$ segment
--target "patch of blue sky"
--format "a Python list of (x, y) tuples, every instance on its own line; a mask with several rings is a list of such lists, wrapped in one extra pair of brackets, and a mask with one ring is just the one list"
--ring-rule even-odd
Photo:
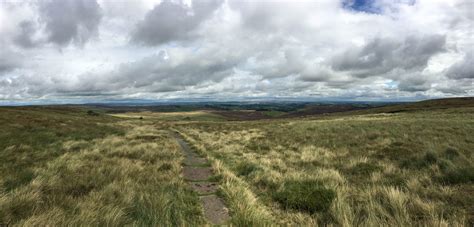
[(397, 89), (399, 84), (399, 82), (391, 80), (392, 81), (390, 81), (386, 83), (385, 84), (386, 88), (393, 89)]
[(343, 8), (350, 10), (352, 10), (358, 12), (362, 12), (374, 14), (382, 14), (383, 12), (383, 7), (385, 7), (396, 4), (405, 4), (412, 5), (416, 3), (416, 0), (393, 0), (389, 1), (371, 0), (343, 0), (342, 3)]
[(381, 13), (381, 9), (376, 3), (375, 5), (376, 0), (345, 0), (341, 3), (345, 9), (361, 12), (379, 14)]

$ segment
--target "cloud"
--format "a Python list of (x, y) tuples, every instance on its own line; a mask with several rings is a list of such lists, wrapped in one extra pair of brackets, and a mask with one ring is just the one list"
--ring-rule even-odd
[(20, 30), (20, 32), (16, 35), (14, 39), (14, 43), (24, 48), (32, 48), (37, 46), (38, 42), (39, 41), (33, 40), (33, 37), (36, 32), (36, 25), (31, 21), (23, 21), (19, 24)]
[(70, 98), (81, 97), (92, 99), (101, 96), (116, 98), (194, 98), (204, 97), (227, 98), (248, 96), (253, 97), (326, 97), (367, 99), (414, 98), (435, 96), (474, 95), (470, 47), (472, 42), (469, 33), (473, 21), (469, 12), (463, 9), (473, 4), (463, 0), (442, 1), (422, 0), (374, 0), (368, 5), (354, 6), (355, 2), (348, 0), (345, 6), (342, 1), (329, 0), (273, 1), (213, 0), (204, 1), (176, 0), (127, 2), (80, 0), (47, 0), (20, 4), (12, 3), (0, 4), (0, 20), (9, 22), (0, 24), (0, 98), (28, 99), (42, 97)]
[(1, 78), (3, 74), (9, 72), (22, 66), (23, 56), (19, 53), (12, 50), (8, 48), (3, 48), (0, 52), (0, 78)]
[(48, 34), (48, 41), (56, 44), (60, 46), (65, 46), (73, 41), (77, 44), (82, 45), (89, 41), (89, 39), (98, 34), (98, 26), (102, 18), (102, 14), (100, 6), (95, 0), (47, 0), (39, 2), (39, 11), (41, 20), (45, 22), (46, 26), (45, 28)]
[[(89, 93), (93, 94), (102, 93), (106, 94), (113, 93), (129, 94), (130, 93), (164, 93), (169, 92), (182, 91), (189, 87), (209, 82), (213, 83), (218, 82), (227, 77), (233, 74), (233, 68), (238, 62), (238, 58), (232, 59), (222, 56), (220, 52), (215, 50), (215, 46), (202, 49), (198, 51), (193, 51), (186, 48), (175, 48), (167, 50), (161, 50), (156, 53), (135, 61), (119, 64), (113, 70), (100, 72), (85, 72), (70, 80), (54, 79), (53, 84), (46, 85), (46, 83), (35, 87), (46, 87), (56, 92), (64, 94), (85, 94)], [(36, 92), (47, 93), (42, 90), (37, 90)]]
[(427, 91), (431, 88), (431, 84), (425, 77), (424, 79), (422, 75), (407, 75), (409, 76), (405, 76), (405, 78), (401, 79), (399, 84), (398, 87), (400, 91), (415, 92)]
[(446, 37), (441, 35), (430, 35), (432, 36), (418, 37), (412, 36), (408, 37), (403, 40), (395, 40), (391, 38), (376, 38), (361, 47), (352, 47), (333, 57), (331, 61), (332, 69), (340, 71), (350, 71), (351, 74), (361, 78), (365, 77), (383, 74), (395, 69), (401, 69), (408, 70), (416, 68), (425, 68), (430, 58), (434, 55), (445, 51)]
[(187, 40), (196, 37), (195, 30), (201, 23), (211, 16), (213, 12), (224, 2), (220, 0), (213, 0), (193, 1), (191, 6), (189, 6), (180, 1), (175, 2), (170, 0), (166, 0), (149, 11), (146, 15), (143, 21), (139, 22), (135, 30), (132, 35), (132, 41), (138, 43), (149, 45), (158, 45), (173, 41)]
[(472, 52), (467, 53), (462, 60), (456, 63), (449, 68), (446, 73), (447, 77), (454, 79), (474, 79), (474, 51), (470, 51)]
[(439, 81), (439, 83), (434, 89), (444, 94), (457, 95), (455, 96), (463, 95), (472, 96), (472, 92), (474, 92), (473, 80), (471, 79), (460, 79), (462, 80), (457, 80)]

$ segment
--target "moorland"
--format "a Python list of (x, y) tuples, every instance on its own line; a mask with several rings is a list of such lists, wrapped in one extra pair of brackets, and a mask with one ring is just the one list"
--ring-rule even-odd
[(183, 176), (185, 155), (175, 135), (182, 137), (195, 153), (208, 161), (214, 172), (213, 181), (220, 185), (215, 193), (225, 202), (230, 216), (226, 223), (240, 226), (246, 225), (395, 226), (473, 226), (474, 220), (474, 98), (455, 98), (398, 104), (336, 103), (295, 103), (219, 104), (144, 106), (75, 105), (49, 106), (0, 107), (0, 224), (31, 226), (94, 225), (157, 225), (161, 226), (204, 225), (208, 223), (198, 194), (190, 188)]

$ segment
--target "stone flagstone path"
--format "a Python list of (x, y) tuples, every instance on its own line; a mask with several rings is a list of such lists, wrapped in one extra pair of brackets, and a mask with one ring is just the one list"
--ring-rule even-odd
[(206, 219), (212, 224), (225, 224), (230, 218), (228, 210), (222, 199), (216, 193), (219, 186), (217, 182), (212, 181), (212, 177), (214, 176), (213, 170), (207, 159), (202, 157), (190, 148), (190, 147), (178, 133), (173, 132), (172, 134), (180, 145), (185, 156), (185, 160), (183, 162), (183, 175), (191, 189), (195, 191), (199, 195)]

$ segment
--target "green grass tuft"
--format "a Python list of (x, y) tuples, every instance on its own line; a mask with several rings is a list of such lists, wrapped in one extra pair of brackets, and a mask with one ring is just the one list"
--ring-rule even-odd
[(168, 163), (165, 163), (161, 165), (158, 169), (158, 170), (163, 171), (167, 171), (172, 169), (173, 167), (172, 165)]
[(325, 188), (319, 181), (311, 180), (306, 180), (300, 181), (293, 180), (284, 182), (283, 186), (273, 195), (274, 200), (280, 203), (284, 208), (289, 209), (294, 209), (311, 213), (324, 212), (328, 210), (332, 203), (335, 198), (336, 194), (333, 190)]
[(442, 177), (440, 177), (440, 181), (445, 184), (453, 185), (454, 184), (459, 184), (470, 183), (474, 182), (474, 167), (458, 167), (446, 170)]
[(433, 152), (428, 152), (426, 153), (425, 154), (423, 158), (422, 163), (422, 164), (427, 165), (427, 166), (433, 164), (437, 163), (438, 162), (438, 158), (436, 154)]
[(251, 163), (243, 162), (236, 166), (236, 171), (239, 176), (247, 176), (256, 171), (260, 170), (261, 169), (257, 164)]
[(452, 160), (460, 156), (460, 155), (459, 151), (454, 148), (450, 147), (448, 147), (444, 152), (445, 157), (450, 160)]
[(358, 163), (349, 170), (349, 173), (356, 175), (369, 175), (374, 172), (382, 170), (382, 167), (372, 163)]
[(28, 168), (20, 170), (16, 173), (8, 177), (3, 184), (4, 187), (6, 191), (8, 191), (13, 190), (13, 189), (26, 184), (30, 182), (35, 176), (34, 172)]

